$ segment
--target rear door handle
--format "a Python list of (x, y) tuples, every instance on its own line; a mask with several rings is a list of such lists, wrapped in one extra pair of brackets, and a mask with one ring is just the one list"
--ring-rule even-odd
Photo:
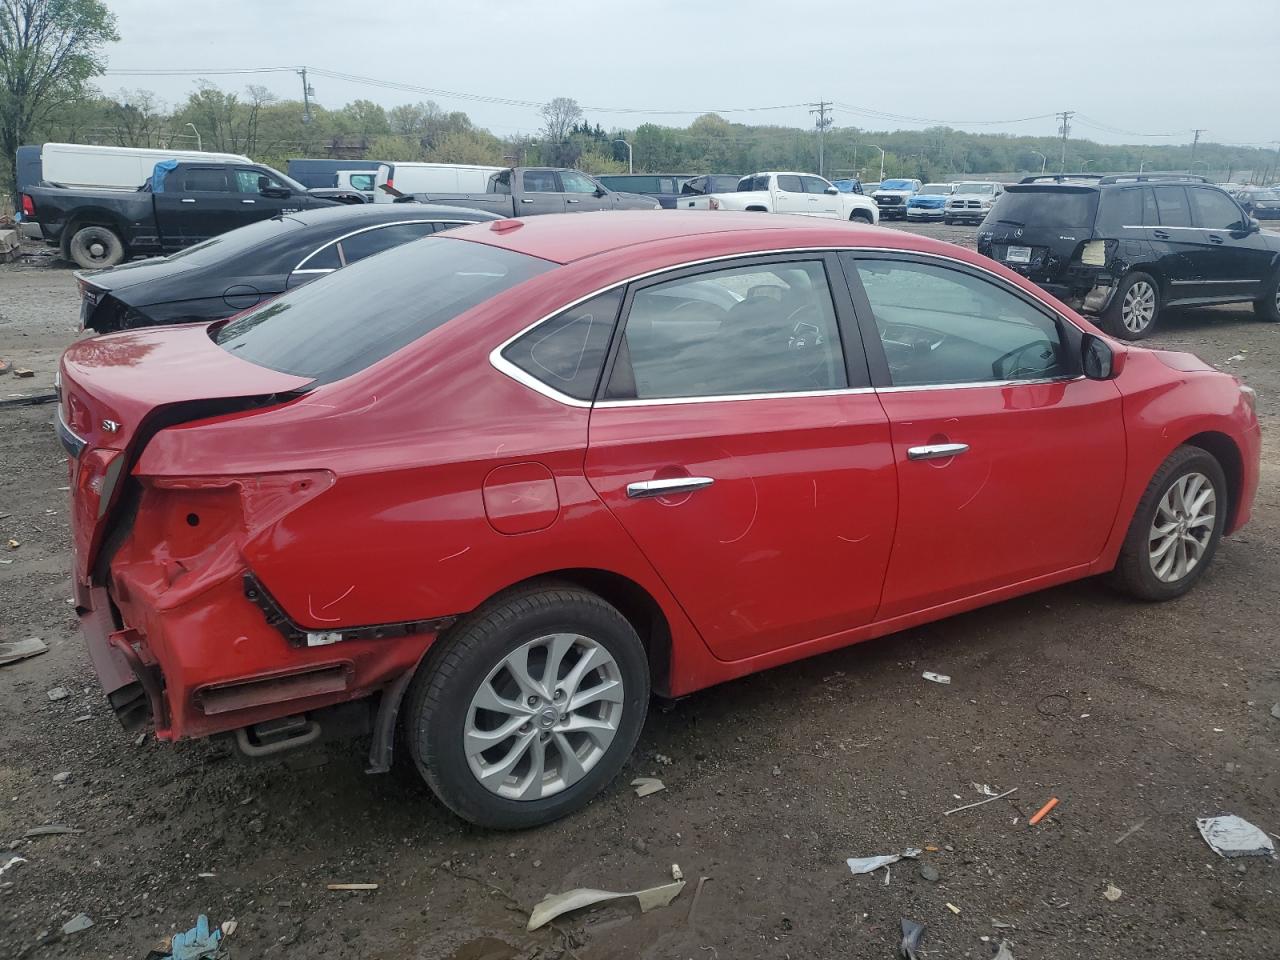
[(1169, 239), (1170, 235), (1168, 232), (1160, 230), (1153, 231), (1153, 236), (1158, 239), (1165, 240)]
[(242, 199), (240, 202), (243, 204), (254, 204), (257, 202), (253, 199)]
[(1213, 234), (1209, 234), (1208, 238), (1212, 243), (1220, 245), (1224, 243), (1223, 237)]
[(943, 444), (935, 444), (912, 447), (908, 448), (907, 455), (909, 460), (921, 460), (940, 459), (953, 457), (968, 451), (970, 445), (962, 443), (947, 443)]
[(672, 494), (691, 492), (708, 487), (714, 483), (714, 478), (706, 477), (679, 477), (669, 479), (655, 480), (631, 483), (627, 485), (627, 496), (634, 499), (656, 497)]
[(582, 202), (578, 199), (567, 199), (566, 202), (569, 203), (574, 204)]
[(525, 204), (534, 203), (533, 199), (529, 198), (521, 198), (520, 202)]
[(196, 202), (194, 198), (182, 198), (180, 202), (186, 204), (193, 204)]

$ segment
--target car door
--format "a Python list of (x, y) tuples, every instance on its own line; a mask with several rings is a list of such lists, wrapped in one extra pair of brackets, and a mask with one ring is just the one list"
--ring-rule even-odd
[(188, 246), (225, 232), (240, 225), (235, 216), (237, 198), (229, 181), (226, 166), (180, 164), (165, 178), (162, 191), (153, 195), (158, 228), (166, 246)]
[(610, 209), (615, 205), (610, 194), (606, 193), (602, 196), (597, 196), (598, 185), (588, 177), (576, 171), (564, 169), (559, 175), (564, 194), (566, 212), (580, 212)]
[(718, 658), (738, 660), (863, 625), (874, 617), (892, 542), (897, 496), (886, 417), (868, 382), (856, 334), (846, 363), (840, 328), (852, 324), (848, 302), (832, 296), (839, 268), (832, 254), (793, 255), (700, 266), (635, 283), (625, 299), (622, 328), (604, 390), (591, 415), (586, 472), (591, 485), (653, 564)]
[(777, 175), (774, 179), (774, 213), (788, 213), (802, 215), (811, 215), (809, 197), (805, 193), (801, 177), (797, 175)]
[(899, 491), (899, 519), (878, 619), (890, 619), (1009, 586), (1081, 569), (1098, 557), (1112, 531), (1123, 486), (1126, 452), (1120, 393), (1112, 382), (1087, 380), (1079, 375), (1080, 331), (1011, 284), (983, 270), (940, 257), (864, 253), (844, 257), (877, 392), (890, 422)]
[[(238, 226), (266, 219), (288, 212), (296, 212), (303, 203), (303, 199), (292, 195), (291, 188), (262, 168), (240, 166), (233, 169), (234, 185), (238, 194), (238, 204), (233, 208)], [(286, 192), (284, 196), (277, 195), (271, 196), (264, 194), (264, 189), (273, 193)]]
[(1226, 193), (1208, 186), (1188, 186), (1187, 190), (1195, 229), (1191, 234), (1195, 248), (1188, 254), (1196, 260), (1196, 272), (1200, 277), (1202, 296), (1238, 299), (1256, 299), (1262, 295), (1264, 285), (1272, 270), (1272, 253), (1258, 233), (1250, 230), (1248, 215)]
[(801, 182), (809, 202), (810, 215), (832, 218), (842, 218), (840, 212), (838, 191), (834, 194), (827, 193), (828, 188), (835, 189), (825, 179), (814, 176), (802, 176)]
[(555, 171), (542, 169), (525, 169), (521, 178), (522, 191), (515, 206), (516, 216), (536, 215), (565, 212), (565, 196), (561, 188), (559, 177)]
[(1151, 187), (1157, 215), (1154, 221), (1150, 220), (1146, 233), (1166, 282), (1165, 300), (1193, 299), (1203, 295), (1202, 275), (1199, 264), (1194, 256), (1196, 230), (1193, 225), (1185, 188), (1180, 185), (1163, 185)]

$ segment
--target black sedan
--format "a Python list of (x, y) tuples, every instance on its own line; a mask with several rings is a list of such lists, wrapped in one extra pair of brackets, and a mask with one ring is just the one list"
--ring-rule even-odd
[(76, 274), (81, 294), (81, 326), (100, 333), (138, 327), (222, 319), (365, 257), (418, 238), (466, 223), (502, 218), (486, 211), (444, 206), (383, 205), (379, 204), (320, 209), (289, 214), (258, 222), (212, 238), (169, 256), (137, 261), (102, 270)]
[(1239, 200), (1246, 211), (1256, 219), (1280, 219), (1280, 189), (1271, 188), (1244, 192), (1237, 195)]

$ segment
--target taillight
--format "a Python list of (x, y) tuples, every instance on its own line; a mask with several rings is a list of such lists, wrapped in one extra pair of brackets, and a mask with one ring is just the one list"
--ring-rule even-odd
[(123, 451), (104, 448), (97, 448), (84, 452), (72, 466), (75, 472), (74, 483), (77, 490), (76, 505), (91, 519), (95, 521), (103, 516), (114, 495), (125, 460)]
[(21, 194), (21, 206), (24, 217), (31, 218), (35, 216), (35, 205), (32, 197), (26, 194)]
[(386, 188), (389, 192), (395, 190), (394, 179), (389, 177), (386, 182)]

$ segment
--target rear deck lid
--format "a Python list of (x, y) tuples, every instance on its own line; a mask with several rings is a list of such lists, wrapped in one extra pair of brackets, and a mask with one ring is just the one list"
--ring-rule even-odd
[(979, 238), (979, 251), (1036, 281), (1049, 282), (1059, 280), (1082, 244), (1093, 237), (1099, 193), (1094, 186), (1064, 184), (1026, 184), (1010, 186), (996, 201), (983, 223)]

